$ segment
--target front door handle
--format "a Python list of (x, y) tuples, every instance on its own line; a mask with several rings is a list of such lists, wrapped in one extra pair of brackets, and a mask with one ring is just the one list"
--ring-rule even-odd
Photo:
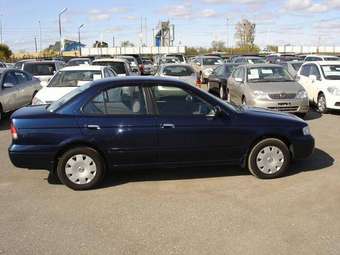
[(174, 129), (175, 127), (175, 125), (174, 124), (164, 123), (166, 124), (161, 124), (161, 128), (164, 129)]
[(86, 128), (93, 130), (100, 130), (101, 129), (99, 125), (87, 125)]

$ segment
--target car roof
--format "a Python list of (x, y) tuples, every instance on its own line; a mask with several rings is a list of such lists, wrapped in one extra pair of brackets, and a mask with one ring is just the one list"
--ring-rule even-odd
[(104, 66), (88, 65), (80, 65), (78, 66), (71, 66), (62, 68), (60, 71), (100, 71), (104, 69), (106, 67)]
[(308, 64), (306, 63), (310, 64), (315, 63), (313, 64), (324, 65), (340, 65), (340, 60), (338, 61), (309, 61), (304, 63)]
[(191, 65), (183, 63), (168, 63), (166, 64), (162, 64), (161, 66), (162, 68), (170, 66), (183, 66), (193, 68)]
[(34, 61), (26, 61), (25, 64), (41, 64), (56, 63), (61, 62), (63, 61), (55, 60), (38, 60)]
[(325, 55), (311, 54), (313, 55), (308, 55), (305, 57), (318, 57), (325, 58), (326, 56), (326, 58), (330, 57), (339, 58), (337, 56), (331, 55)]
[(93, 62), (92, 60), (92, 63), (104, 61), (107, 62), (125, 62), (126, 64), (127, 60), (126, 59), (116, 58), (103, 58), (99, 59), (95, 59)]
[(72, 61), (83, 60), (90, 60), (90, 58), (84, 58), (86, 57), (82, 58), (71, 58), (68, 62)]

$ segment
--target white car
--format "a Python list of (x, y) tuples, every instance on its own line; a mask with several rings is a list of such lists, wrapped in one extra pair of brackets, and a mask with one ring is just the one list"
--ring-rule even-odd
[(328, 109), (335, 109), (340, 110), (340, 61), (318, 61), (316, 62), (308, 62), (302, 65), (299, 70), (297, 76), (298, 81), (305, 89), (307, 91), (310, 102), (316, 104), (318, 109), (322, 113), (326, 113)]
[(325, 55), (320, 55), (314, 54), (316, 55), (309, 55), (305, 57), (304, 61), (306, 62), (323, 61), (338, 61), (340, 60), (339, 58), (335, 56)]
[(95, 66), (86, 65), (82, 66), (76, 66), (68, 67), (64, 68), (57, 72), (49, 82), (46, 87), (40, 90), (34, 97), (32, 101), (32, 105), (49, 104), (61, 98), (68, 93), (78, 87), (92, 81), (97, 80), (104, 78), (116, 76), (116, 74), (111, 68), (103, 66)]
[(112, 58), (105, 58), (101, 59), (97, 59), (92, 62), (92, 65), (103, 66), (111, 67), (117, 74), (119, 76), (131, 76), (133, 73), (129, 64), (128, 60), (124, 59)]
[(161, 65), (157, 73), (156, 74), (157, 76), (168, 77), (176, 78), (189, 84), (193, 86), (197, 86), (198, 79), (197, 74), (193, 68), (193, 67), (187, 64), (183, 64), (177, 63), (179, 64), (167, 64)]

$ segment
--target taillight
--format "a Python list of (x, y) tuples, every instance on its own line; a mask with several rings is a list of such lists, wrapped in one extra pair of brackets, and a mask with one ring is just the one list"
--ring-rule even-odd
[(201, 81), (198, 77), (196, 80), (196, 86), (199, 88), (201, 88)]
[(142, 64), (139, 65), (140, 71), (142, 73), (144, 73), (144, 65)]
[(12, 139), (15, 140), (18, 138), (17, 130), (13, 123), (11, 123), (10, 132), (11, 130)]

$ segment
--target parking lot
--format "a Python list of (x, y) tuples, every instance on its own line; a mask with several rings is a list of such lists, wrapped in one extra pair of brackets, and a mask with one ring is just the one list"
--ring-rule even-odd
[(76, 192), (59, 184), (44, 171), (32, 171), (16, 169), (10, 162), (7, 153), (10, 138), (7, 119), (0, 126), (0, 199), (1, 203), (0, 226), (0, 254), (251, 254), (338, 254), (340, 249), (340, 203), (339, 185), (340, 177), (339, 166), (335, 159), (340, 158), (340, 146), (338, 137), (340, 132), (339, 114), (334, 113), (321, 116), (315, 112), (310, 112), (306, 117), (316, 140), (316, 150), (311, 158), (294, 163), (288, 176), (273, 180), (259, 180), (250, 175), (247, 171), (236, 168), (215, 167), (194, 169), (179, 169), (131, 170), (112, 173), (102, 186), (95, 190), (83, 192)]

